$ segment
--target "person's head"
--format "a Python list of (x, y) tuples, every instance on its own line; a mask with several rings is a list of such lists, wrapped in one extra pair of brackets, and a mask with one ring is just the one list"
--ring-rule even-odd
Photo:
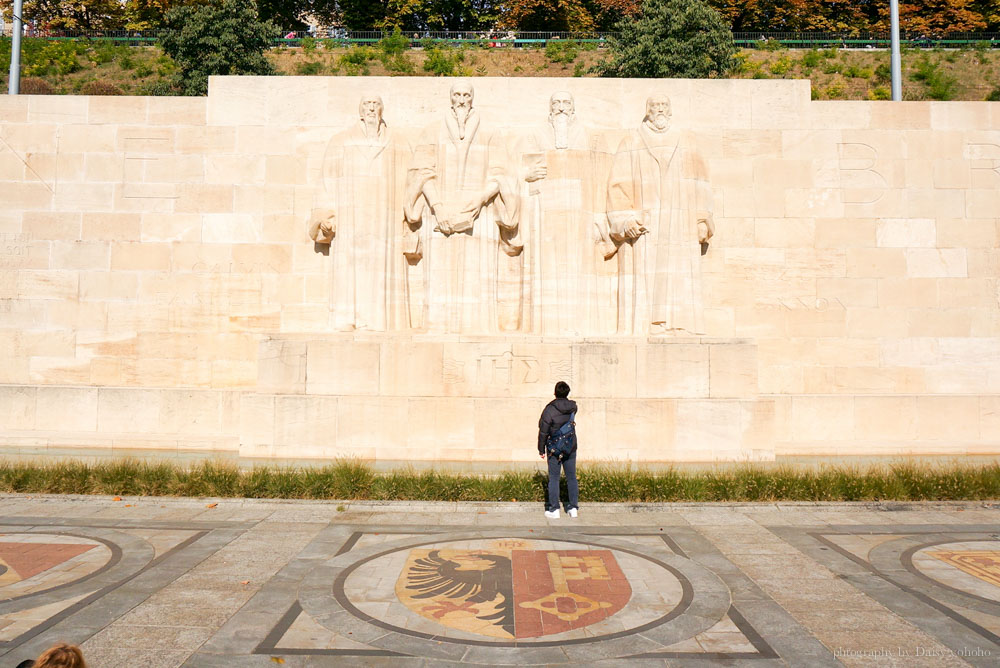
[(563, 381), (558, 381), (555, 386), (554, 393), (556, 398), (567, 398), (570, 392), (570, 387), (567, 383)]
[(43, 652), (35, 662), (34, 668), (86, 668), (86, 664), (81, 651), (78, 647), (64, 643), (60, 643)]
[(384, 106), (380, 96), (371, 94), (362, 95), (359, 105), (359, 116), (363, 121), (377, 123), (381, 122)]
[(646, 104), (646, 114), (644, 121), (657, 130), (663, 131), (669, 126), (672, 113), (670, 100), (668, 96), (664, 94), (658, 94), (648, 98)]
[(560, 115), (564, 115), (568, 117), (573, 117), (575, 110), (574, 99), (570, 93), (566, 91), (559, 91), (552, 94), (550, 98), (550, 117), (554, 117)]
[(467, 82), (457, 82), (450, 88), (450, 94), (451, 104), (453, 109), (462, 109), (466, 111), (471, 110), (473, 104), (474, 94), (473, 86)]

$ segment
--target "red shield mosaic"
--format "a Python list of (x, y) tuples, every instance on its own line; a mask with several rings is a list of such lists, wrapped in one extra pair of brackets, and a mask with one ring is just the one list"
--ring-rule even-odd
[[(345, 581), (343, 593), (352, 607), (403, 631), (457, 639), (479, 639), (500, 642), (585, 638), (620, 632), (658, 619), (681, 603), (683, 586), (664, 566), (629, 552), (567, 541), (507, 539), (492, 540), (484, 539), (410, 547), (383, 555), (359, 566)], [(658, 582), (656, 593), (646, 592), (642, 600), (635, 600), (632, 583)]]

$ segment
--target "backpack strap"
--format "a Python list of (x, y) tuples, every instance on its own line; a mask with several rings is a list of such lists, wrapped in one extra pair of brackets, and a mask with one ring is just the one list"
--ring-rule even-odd
[(570, 429), (574, 427), (576, 411), (574, 411), (571, 415), (569, 420), (560, 427), (557, 432), (560, 435), (564, 435), (568, 433)]

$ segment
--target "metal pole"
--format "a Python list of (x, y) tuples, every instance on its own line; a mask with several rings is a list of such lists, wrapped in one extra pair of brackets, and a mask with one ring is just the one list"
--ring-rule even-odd
[(891, 8), (891, 57), (892, 101), (902, 101), (902, 86), (899, 21), (899, 13), (898, 0), (890, 0)]
[(22, 22), (23, 0), (14, 0), (13, 15), (13, 26), (11, 50), (11, 58), (9, 78), (9, 95), (15, 95), (19, 93), (20, 68), (20, 57), (22, 29)]

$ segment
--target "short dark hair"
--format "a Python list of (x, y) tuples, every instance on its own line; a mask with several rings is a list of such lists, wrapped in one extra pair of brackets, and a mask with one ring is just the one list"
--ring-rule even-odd
[(565, 381), (560, 381), (556, 383), (554, 391), (556, 398), (567, 398), (570, 392), (570, 387)]

